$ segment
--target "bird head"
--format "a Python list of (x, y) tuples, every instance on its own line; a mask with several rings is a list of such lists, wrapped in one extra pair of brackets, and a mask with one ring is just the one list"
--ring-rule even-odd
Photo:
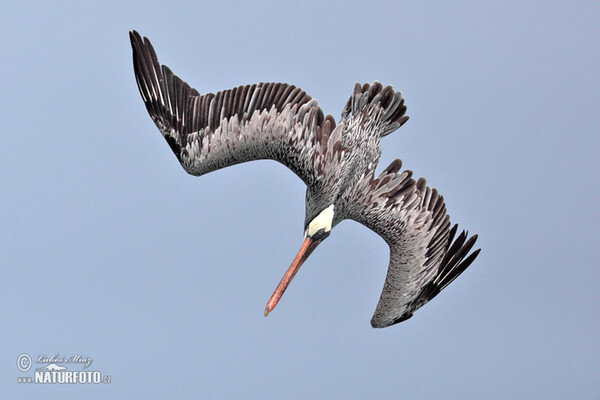
[(325, 239), (331, 232), (334, 214), (334, 206), (333, 204), (323, 210), (309, 223), (305, 231), (305, 239), (310, 238), (314, 241), (321, 241)]
[(266, 305), (265, 312), (265, 317), (270, 313), (277, 304), (293, 278), (303, 263), (320, 243), (330, 235), (333, 224), (334, 212), (334, 206), (333, 204), (320, 212), (308, 225), (305, 231), (303, 243), (298, 253)]

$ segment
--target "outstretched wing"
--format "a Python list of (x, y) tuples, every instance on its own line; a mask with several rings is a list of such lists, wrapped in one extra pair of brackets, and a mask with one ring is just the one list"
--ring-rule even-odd
[(410, 171), (399, 172), (402, 165), (402, 161), (398, 159), (393, 162), (376, 178), (371, 175), (362, 179), (354, 190), (353, 203), (348, 217), (361, 223), (383, 237), (390, 247), (390, 262), (381, 297), (371, 321), (372, 326), (378, 328), (386, 327), (403, 321), (411, 317), (416, 310), (432, 299), (466, 269), (479, 254), (480, 249), (469, 254), (477, 238), (477, 234), (469, 238), (464, 230), (456, 239), (457, 225), (451, 226), (443, 198), (436, 190), (426, 186), (426, 180), (422, 178), (415, 182)]
[(200, 175), (235, 164), (258, 159), (271, 159), (281, 162), (293, 171), (309, 186), (315, 181), (319, 163), (323, 162), (330, 137), (336, 123), (331, 115), (324, 116), (316, 101), (299, 88), (283, 83), (262, 83), (238, 87), (213, 94), (202, 95), (171, 72), (169, 68), (159, 64), (156, 54), (149, 40), (132, 31), (130, 37), (133, 50), (133, 64), (138, 87), (150, 115), (185, 170), (192, 175)]

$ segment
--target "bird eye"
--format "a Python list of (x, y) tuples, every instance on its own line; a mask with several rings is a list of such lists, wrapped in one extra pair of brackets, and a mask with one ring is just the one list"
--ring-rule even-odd
[(313, 241), (322, 240), (329, 236), (331, 232), (332, 231), (325, 231), (325, 228), (321, 228), (323, 229), (319, 229), (315, 234), (311, 236), (311, 238)]

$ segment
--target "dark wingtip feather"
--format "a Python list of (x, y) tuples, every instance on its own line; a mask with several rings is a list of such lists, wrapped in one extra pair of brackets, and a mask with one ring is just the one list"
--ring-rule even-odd
[[(477, 249), (467, 256), (478, 238), (477, 234), (467, 239), (468, 233), (464, 231), (452, 242), (458, 226), (454, 225), (449, 233), (449, 238), (448, 242), (453, 244), (448, 247), (447, 252), (443, 259), (433, 280), (424, 286), (417, 297), (411, 303), (405, 313), (409, 318), (416, 310), (434, 298), (468, 268), (480, 253), (481, 249)], [(403, 322), (404, 315), (393, 323)]]
[(478, 235), (474, 235), (466, 240), (469, 232), (463, 231), (456, 240), (454, 244), (450, 248), (439, 269), (438, 277), (434, 280), (439, 287), (440, 291), (450, 284), (455, 279), (472, 263), (479, 253), (481, 249), (477, 250), (465, 258), (466, 255), (470, 252), (478, 237)]
[(391, 86), (387, 86), (384, 88), (380, 82), (376, 81), (372, 84), (365, 83), (362, 87), (360, 83), (356, 83), (352, 94), (346, 104), (342, 112), (342, 119), (348, 118), (351, 114), (354, 115), (367, 109), (372, 109), (376, 108), (382, 111), (380, 114), (373, 113), (372, 116), (378, 115), (376, 121), (382, 124), (381, 137), (388, 135), (403, 125), (409, 118), (405, 114), (407, 109), (402, 98), (401, 92), (395, 92)]
[(402, 160), (400, 159), (396, 159), (385, 169), (385, 173), (387, 174), (391, 174), (398, 173), (402, 166)]

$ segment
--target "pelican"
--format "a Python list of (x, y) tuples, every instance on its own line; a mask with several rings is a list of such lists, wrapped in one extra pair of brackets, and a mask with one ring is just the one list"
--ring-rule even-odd
[(380, 141), (405, 123), (408, 118), (401, 93), (376, 81), (372, 84), (356, 84), (337, 125), (332, 115), (325, 116), (315, 100), (299, 88), (283, 83), (259, 83), (203, 95), (176, 76), (167, 66), (159, 64), (156, 54), (149, 40), (135, 31), (130, 31), (134, 70), (138, 87), (149, 114), (186, 172), (198, 176), (229, 166), (253, 160), (268, 159), (278, 161), (293, 171), (307, 186), (305, 205), (304, 239), (299, 251), (265, 306), (265, 317), (273, 310), (301, 266), (320, 243), (328, 237), (335, 226), (345, 219), (357, 221), (381, 236), (390, 247), (390, 261), (381, 296), (371, 321), (373, 328), (383, 328), (406, 320), (462, 273), (479, 254), (480, 249), (470, 252), (477, 238), (464, 231), (457, 236), (457, 225), (451, 226), (443, 198), (438, 191), (427, 186), (425, 179), (414, 180), (410, 170), (401, 171), (402, 163), (398, 158), (376, 177), (375, 170), (381, 155)]

